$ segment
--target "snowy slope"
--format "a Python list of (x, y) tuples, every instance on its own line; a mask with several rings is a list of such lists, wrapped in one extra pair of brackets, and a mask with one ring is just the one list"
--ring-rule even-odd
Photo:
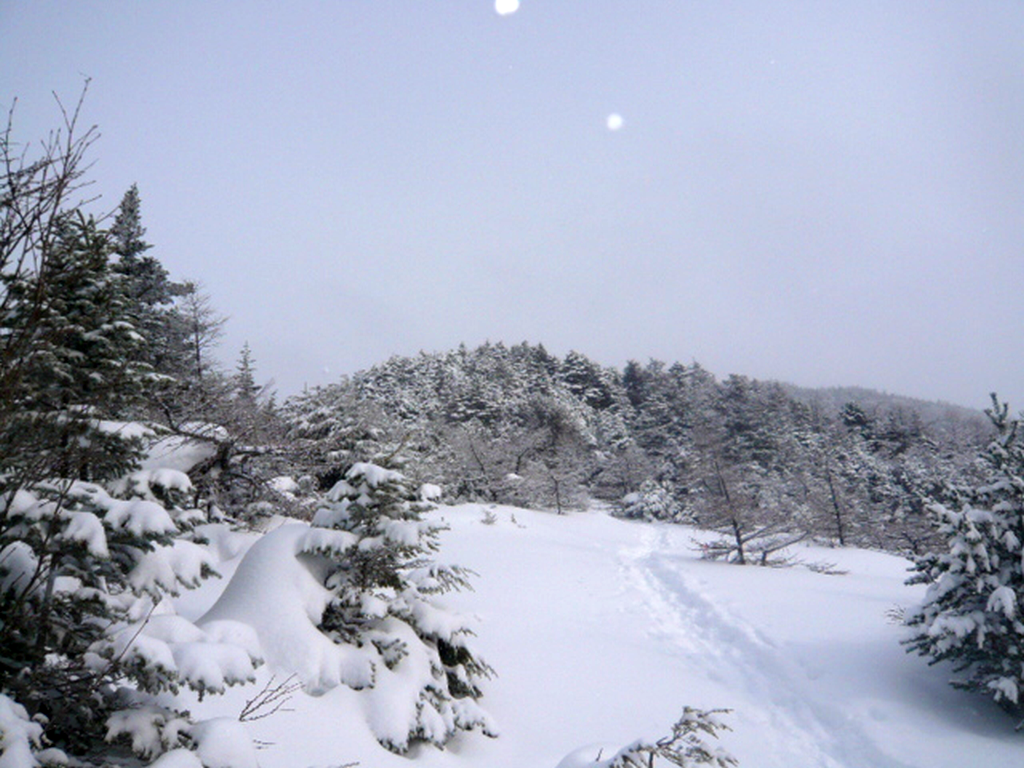
[[(831, 576), (800, 567), (782, 569), (734, 566), (701, 560), (693, 550), (695, 531), (683, 527), (621, 521), (596, 512), (562, 516), (515, 509), (465, 505), (437, 510), (452, 528), (442, 536), (441, 558), (476, 570), (475, 592), (451, 596), (451, 605), (478, 616), (478, 648), (498, 673), (481, 702), (496, 719), (501, 736), (465, 735), (447, 752), (423, 747), (409, 761), (379, 748), (365, 724), (368, 696), (341, 686), (316, 697), (298, 693), (288, 705), (294, 710), (245, 724), (253, 738), (272, 744), (258, 754), (262, 768), (328, 767), (356, 761), (364, 768), (419, 765), (428, 768), (536, 767), (577, 766), (641, 737), (656, 738), (666, 733), (685, 705), (734, 710), (724, 719), (734, 729), (721, 740), (745, 768), (904, 768), (963, 768), (1024, 765), (1024, 735), (1013, 733), (1013, 722), (987, 700), (953, 690), (946, 683), (949, 672), (905, 654), (899, 644), (902, 630), (887, 617), (888, 610), (916, 601), (920, 590), (904, 586), (907, 561), (873, 552), (807, 548), (796, 553), (805, 562), (826, 562), (847, 573)], [(236, 715), (253, 686), (193, 706), (198, 716)], [(214, 602), (226, 579), (184, 599), (179, 610), (195, 619)], [(237, 559), (221, 565), (226, 577), (237, 565)], [(494, 524), (483, 523), (487, 508), (498, 518)], [(262, 668), (261, 682), (274, 670)]]

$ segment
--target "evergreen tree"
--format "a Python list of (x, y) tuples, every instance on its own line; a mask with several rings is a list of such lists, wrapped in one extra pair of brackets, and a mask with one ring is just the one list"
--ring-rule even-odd
[(1019, 421), (1008, 418), (1008, 407), (992, 395), (993, 407), (987, 411), (998, 433), (981, 458), (987, 471), (983, 484), (971, 487), (946, 486), (941, 497), (931, 505), (937, 527), (946, 544), (945, 550), (919, 557), (915, 566), (918, 573), (910, 582), (930, 584), (923, 604), (907, 614), (907, 623), (915, 632), (907, 642), (907, 649), (930, 658), (930, 663), (950, 661), (959, 676), (951, 682), (956, 687), (985, 693), (1011, 711), (1021, 712), (1024, 683), (1024, 475), (1024, 447), (1019, 440)]
[(581, 353), (570, 350), (561, 366), (560, 377), (573, 395), (581, 400), (587, 405), (598, 410), (609, 407), (613, 401), (606, 377), (598, 365)]
[(236, 399), (254, 407), (262, 393), (262, 388), (255, 383), (255, 365), (248, 341), (246, 341), (242, 348), (236, 368), (236, 373), (234, 379), (234, 387)]
[(394, 453), (402, 443), (403, 429), (378, 403), (359, 397), (356, 387), (350, 379), (344, 378), (337, 383), (312, 389), (288, 400), (282, 410), (292, 462), (299, 474), (310, 477), (318, 490), (326, 492), (335, 486), (354, 463), (367, 459), (375, 461)]
[(168, 273), (158, 259), (149, 253), (153, 246), (144, 240), (146, 229), (142, 226), (140, 194), (134, 183), (123, 196), (109, 233), (113, 257), (112, 271), (120, 276), (125, 296), (129, 303), (129, 310), (138, 331), (147, 339), (146, 360), (156, 371), (170, 378), (177, 377), (183, 367), (184, 341), (184, 321), (174, 301), (185, 293), (185, 285), (170, 280)]
[(0, 688), (47, 722), (46, 736), (66, 750), (79, 754), (102, 743), (110, 716), (125, 703), (118, 691), (129, 681), (138, 690), (154, 694), (175, 690), (183, 682), (174, 671), (148, 655), (141, 641), (132, 645), (130, 639), (137, 634), (141, 595), (151, 596), (142, 603), (153, 605), (167, 592), (177, 593), (179, 586), (193, 587), (211, 571), (208, 558), (196, 545), (176, 540), (199, 520), (196, 510), (168, 509), (152, 500), (120, 500), (96, 484), (55, 478), (3, 496), (0, 523), (0, 642)]
[[(101, 429), (100, 415), (110, 418), (123, 417), (157, 380), (144, 360), (145, 339), (135, 330), (121, 282), (110, 272), (109, 241), (94, 221), (75, 212), (61, 221), (61, 236), (49, 252), (39, 272), (8, 283), (12, 306), (1, 322), (5, 333), (26, 340), (18, 356), (7, 362), (17, 374), (6, 391), (6, 417), (0, 427), (0, 443), (9, 469), (17, 464), (32, 480), (53, 475), (82, 479), (111, 477), (128, 469), (133, 458), (133, 443)], [(5, 483), (17, 483), (20, 475), (7, 473)]]
[[(46, 737), (76, 755), (103, 743), (118, 709), (129, 704), (119, 692), (129, 682), (137, 693), (159, 694), (190, 683), (142, 647), (138, 613), (181, 585), (194, 586), (209, 570), (209, 560), (196, 544), (179, 539), (201, 518), (198, 512), (156, 502), (156, 497), (119, 499), (106, 487), (133, 467), (148, 429), (116, 420), (136, 407), (154, 384), (154, 375), (145, 361), (145, 339), (136, 331), (122, 280), (110, 270), (110, 239), (93, 220), (74, 210), (61, 217), (59, 235), (44, 252), (38, 270), (7, 280), (8, 310), (1, 319), (3, 335), (23, 338), (17, 354), (4, 361), (17, 373), (7, 376), (0, 413), (0, 649), (0, 688), (46, 725)], [(172, 471), (162, 481), (184, 490), (187, 478)], [(122, 730), (130, 734), (143, 725), (137, 717)]]
[[(438, 526), (423, 520), (429, 488), (417, 489), (402, 473), (369, 463), (356, 463), (328, 494), (329, 503), (317, 512), (304, 550), (329, 562), (323, 581), (333, 598), (322, 619), (321, 629), (337, 642), (365, 647), (376, 669), (376, 686), (389, 671), (405, 677), (404, 686), (412, 692), (402, 733), (379, 738), (387, 748), (404, 754), (415, 741), (426, 741), (442, 747), (457, 731), (478, 728), (490, 733), (489, 719), (475, 702), (483, 695), (479, 684), (493, 672), (471, 649), (472, 632), (443, 608), (437, 599), (446, 592), (467, 587), (469, 573), (460, 567), (439, 565), (430, 558), (437, 548)], [(401, 712), (389, 712), (392, 718), (402, 718)]]
[(808, 530), (799, 477), (793, 474), (794, 455), (799, 449), (795, 437), (795, 422), (788, 408), (790, 402), (778, 387), (732, 375), (720, 387), (721, 395), (698, 420), (694, 437), (696, 453), (691, 475), (695, 479), (693, 510), (698, 525), (723, 533), (725, 538), (704, 550), (709, 557), (724, 557), (740, 564), (756, 561), (765, 564), (772, 553), (805, 537)]
[(685, 521), (682, 509), (668, 488), (652, 480), (645, 480), (637, 491), (628, 494), (622, 499), (620, 513), (623, 517), (650, 521), (655, 520), (681, 522)]

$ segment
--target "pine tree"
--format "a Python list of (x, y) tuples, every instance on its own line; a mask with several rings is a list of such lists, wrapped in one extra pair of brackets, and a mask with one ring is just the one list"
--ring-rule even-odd
[[(429, 504), (423, 501), (424, 493), (399, 472), (368, 463), (355, 463), (328, 495), (329, 503), (317, 512), (305, 548), (309, 554), (326, 558), (330, 564), (324, 582), (334, 597), (323, 616), (321, 629), (337, 642), (364, 647), (372, 655), (378, 686), (383, 676), (392, 672), (406, 677), (405, 687), (412, 691), (399, 732), (377, 733), (385, 747), (402, 754), (416, 741), (426, 741), (442, 747), (457, 731), (478, 728), (490, 733), (489, 719), (475, 702), (483, 695), (479, 684), (493, 672), (471, 649), (472, 632), (440, 606), (437, 598), (449, 590), (467, 588), (469, 572), (457, 566), (438, 565), (430, 557), (437, 549), (439, 528), (421, 517)], [(391, 718), (402, 720), (402, 712), (390, 712)]]
[[(1, 748), (3, 765), (106, 765), (110, 739), (127, 738), (138, 756), (145, 758), (179, 745), (187, 718), (172, 710), (171, 696), (184, 684), (206, 693), (251, 677), (253, 658), (240, 646), (225, 647), (195, 627), (189, 643), (147, 635), (147, 624), (162, 596), (196, 584), (210, 569), (212, 558), (197, 542), (188, 539), (203, 513), (178, 505), (190, 486), (187, 476), (173, 470), (137, 473), (122, 483), (117, 480), (135, 465), (149, 428), (121, 420), (141, 408), (156, 383), (129, 276), (112, 267), (116, 247), (136, 257), (145, 250), (141, 229), (126, 226), (113, 238), (73, 200), (83, 183), (83, 156), (97, 133), (75, 134), (82, 100), (71, 113), (62, 108), (63, 128), (50, 134), (37, 158), (12, 138), (11, 121), (0, 135), (0, 707), (6, 727), (14, 722), (16, 749)], [(44, 738), (59, 748), (35, 754)], [(122, 764), (139, 764), (128, 756)]]
[(930, 505), (939, 532), (946, 541), (946, 551), (934, 552), (917, 559), (915, 567), (918, 572), (910, 582), (930, 584), (923, 603), (907, 615), (906, 623), (916, 631), (906, 643), (908, 650), (930, 658), (930, 663), (949, 661), (960, 676), (951, 682), (955, 687), (984, 692), (1011, 711), (1021, 712), (1024, 683), (1024, 492), (1024, 446), (1019, 442), (1019, 421), (1008, 418), (1008, 407), (992, 395), (993, 405), (987, 412), (998, 433), (981, 458), (986, 470), (985, 482), (973, 487), (946, 486), (940, 499)]
[(581, 353), (574, 351), (569, 351), (562, 365), (559, 376), (571, 393), (589, 406), (599, 410), (609, 407), (613, 401), (606, 377), (598, 365)]
[[(12, 307), (2, 322), (4, 333), (26, 339), (20, 354), (8, 363), (17, 373), (4, 394), (8, 401), (4, 421), (0, 426), (0, 442), (9, 470), (14, 462), (36, 479), (52, 475), (82, 479), (109, 477), (127, 470), (133, 460), (133, 444), (102, 429), (98, 417), (120, 418), (156, 383), (151, 368), (143, 361), (145, 340), (135, 329), (120, 281), (110, 272), (109, 241), (93, 220), (76, 212), (63, 218), (60, 239), (48, 253), (40, 270), (7, 285)], [(5, 483), (19, 482), (8, 472)]]
[(669, 489), (653, 480), (645, 480), (637, 491), (627, 494), (621, 501), (620, 515), (627, 518), (644, 520), (648, 521), (657, 520), (675, 522), (687, 522), (682, 509), (678, 503), (673, 497)]
[(792, 475), (793, 455), (797, 450), (794, 419), (788, 408), (790, 402), (776, 385), (766, 385), (734, 374), (723, 383), (720, 396), (709, 411), (699, 418), (694, 440), (698, 452), (692, 467), (695, 488), (693, 510), (699, 525), (721, 532), (726, 538), (705, 549), (705, 554), (712, 557), (725, 557), (739, 564), (751, 562), (767, 563), (771, 554), (805, 537), (808, 529), (802, 519), (803, 505), (799, 492), (800, 482)]
[(161, 420), (176, 429), (184, 422), (216, 422), (218, 408), (231, 399), (231, 380), (221, 370), (213, 354), (219, 343), (227, 319), (216, 311), (210, 297), (196, 281), (185, 281), (174, 305), (165, 317), (169, 342), (161, 366), (173, 366), (173, 385), (162, 391), (160, 399)]
[[(110, 238), (90, 219), (73, 210), (60, 220), (61, 231), (36, 272), (8, 281), (10, 307), (3, 319), (4, 333), (25, 338), (19, 355), (10, 359), (18, 374), (9, 378), (0, 415), (0, 660), (0, 687), (33, 715), (45, 720), (47, 737), (75, 755), (101, 744), (117, 709), (127, 705), (117, 690), (130, 682), (136, 692), (174, 692), (183, 681), (174, 670), (141, 647), (138, 609), (147, 599), (150, 606), (182, 584), (192, 586), (209, 571), (209, 560), (194, 543), (179, 540), (197, 521), (198, 512), (159, 503), (155, 497), (118, 499), (105, 487), (134, 467), (147, 428), (117, 420), (144, 399), (155, 379), (144, 361), (145, 339), (135, 330), (121, 280), (110, 271)], [(178, 473), (170, 485), (186, 488), (188, 479)]]
[(109, 232), (113, 257), (112, 271), (121, 277), (124, 292), (137, 330), (147, 339), (146, 360), (156, 371), (168, 377), (176, 377), (183, 368), (184, 354), (185, 324), (175, 301), (185, 293), (186, 285), (170, 280), (167, 271), (156, 257), (149, 253), (153, 246), (144, 240), (146, 232), (141, 219), (141, 201), (137, 186), (133, 184), (123, 197)]
[(249, 344), (247, 340), (242, 347), (236, 369), (234, 380), (234, 387), (236, 399), (249, 405), (255, 407), (263, 389), (255, 383), (255, 364)]

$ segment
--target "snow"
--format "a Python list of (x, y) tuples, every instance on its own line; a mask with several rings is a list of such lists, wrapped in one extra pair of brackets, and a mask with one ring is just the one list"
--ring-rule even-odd
[(32, 753), (33, 747), (38, 746), (43, 728), (37, 723), (30, 721), (25, 708), (0, 692), (0, 768), (31, 768), (38, 764)]
[(202, 424), (185, 424), (183, 430), (207, 439), (192, 438), (181, 435), (169, 435), (153, 443), (148, 450), (148, 454), (141, 463), (142, 470), (157, 469), (171, 469), (187, 472), (204, 461), (213, 458), (216, 454), (217, 448), (215, 440), (227, 438), (227, 433), (222, 427)]
[(244, 648), (230, 644), (215, 642), (189, 642), (174, 644), (173, 649), (174, 659), (181, 677), (198, 690), (206, 692), (223, 693), (226, 687), (248, 681), (254, 681), (252, 660)]
[(404, 480), (404, 475), (395, 470), (388, 469), (372, 463), (360, 462), (354, 464), (346, 473), (346, 477), (350, 480), (358, 477), (362, 477), (364, 482), (372, 488), (376, 488), (385, 483), (392, 482), (400, 482)]
[(141, 667), (152, 668), (169, 672), (177, 669), (170, 644), (141, 632), (139, 627), (130, 624), (113, 635), (109, 642), (113, 658), (123, 659), (127, 665), (137, 665)]
[(268, 484), (275, 491), (284, 495), (293, 496), (301, 491), (299, 483), (293, 478), (289, 476), (278, 476), (270, 480)]
[(443, 490), (440, 485), (426, 483), (421, 485), (418, 491), (418, 495), (421, 500), (427, 502), (437, 502), (443, 497)]
[(986, 609), (988, 611), (998, 610), (1002, 611), (1006, 618), (1011, 620), (1016, 616), (1017, 601), (1017, 597), (1013, 589), (1009, 586), (1003, 585), (995, 589), (989, 597)]
[(133, 439), (144, 439), (151, 438), (154, 434), (153, 429), (149, 426), (140, 422), (125, 422), (106, 420), (99, 420), (95, 422), (95, 427), (100, 431), (107, 434), (116, 435), (126, 440)]
[(244, 649), (251, 659), (258, 664), (263, 663), (258, 635), (250, 625), (235, 621), (227, 620), (211, 620), (204, 623), (203, 628), (206, 637), (210, 642), (231, 644)]
[(199, 723), (190, 728), (190, 732), (197, 745), (197, 754), (205, 768), (260, 768), (252, 741), (244, 724), (233, 718), (213, 718)]
[(153, 706), (142, 706), (115, 712), (107, 719), (107, 741), (113, 741), (119, 738), (129, 737), (133, 752), (137, 755), (148, 758), (158, 754), (165, 749), (168, 743), (176, 741), (180, 731), (187, 728), (187, 722), (167, 710)]
[[(158, 547), (142, 555), (128, 577), (129, 584), (138, 592), (146, 591), (155, 592), (162, 590), (174, 595), (178, 594), (181, 584), (190, 589), (199, 585), (205, 569), (212, 569), (215, 561), (213, 554), (205, 547), (186, 540), (176, 539), (169, 545)], [(151, 502), (139, 502), (143, 504), (151, 504)]]
[[(400, 758), (379, 746), (373, 730), (394, 728), (413, 714), (398, 709), (401, 690), (414, 690), (427, 671), (420, 662), (396, 675), (380, 674), (377, 687), (357, 691), (339, 683), (367, 658), (329, 642), (315, 627), (328, 598), (317, 579), (317, 558), (300, 554), (309, 527), (290, 523), (263, 536), (240, 562), (230, 583), (210, 581), (200, 590), (224, 590), (199, 625), (210, 636), (216, 626), (252, 626), (268, 664), (256, 672), (257, 682), (188, 706), (197, 718), (233, 718), (274, 674), (281, 681), (294, 672), (305, 686), (275, 715), (244, 724), (250, 737), (274, 745), (258, 753), (261, 768), (317, 768), (353, 762), (377, 768), (482, 768), (495, 765), (575, 768), (601, 764), (639, 739), (650, 742), (668, 734), (684, 705), (733, 711), (719, 718), (733, 729), (708, 742), (733, 754), (743, 768), (957, 768), (1019, 764), (1024, 748), (1013, 722), (987, 697), (950, 688), (951, 669), (905, 653), (899, 642), (906, 632), (890, 615), (922, 600), (924, 586), (906, 587), (908, 561), (881, 553), (849, 549), (794, 548), (798, 562), (831, 564), (841, 575), (823, 574), (799, 565), (787, 568), (742, 567), (700, 559), (694, 543), (701, 533), (684, 526), (622, 521), (597, 512), (561, 516), (504, 507), (464, 505), (429, 512), (428, 520), (448, 526), (441, 536), (442, 559), (473, 569), (475, 591), (445, 595), (449, 607), (478, 616), (476, 646), (499, 675), (484, 686), (483, 706), (501, 728), (497, 740), (475, 733), (460, 734), (446, 751), (423, 746)], [(217, 569), (230, 573), (235, 563), (221, 563)], [(997, 598), (1009, 607), (1009, 594)]]
[(386, 520), (383, 525), (383, 536), (386, 540), (399, 545), (414, 546), (419, 542), (422, 536), (428, 534), (434, 527), (431, 523), (423, 521), (397, 520)]
[(127, 530), (135, 536), (141, 536), (149, 534), (168, 534), (177, 532), (177, 527), (167, 511), (157, 502), (138, 499), (128, 501), (108, 500), (107, 504), (108, 508), (103, 519), (107, 525), (116, 530), (121, 529)]
[(160, 500), (151, 492), (154, 487), (186, 493), (192, 490), (191, 480), (185, 472), (178, 469), (163, 467), (152, 469), (145, 469), (132, 473), (115, 484), (113, 490), (116, 495), (133, 495), (153, 501)]
[(605, 744), (595, 744), (585, 746), (573, 751), (559, 762), (556, 768), (606, 768), (612, 757), (617, 754), (619, 748), (615, 745)]
[(202, 763), (195, 753), (186, 749), (176, 749), (162, 755), (159, 759), (150, 764), (150, 768), (204, 768)]
[(27, 543), (20, 541), (15, 541), (0, 550), (0, 594), (16, 589), (24, 589), (24, 585), (29, 583), (37, 569), (39, 563), (34, 551)]
[(312, 571), (316, 564), (315, 556), (302, 554), (309, 527), (301, 524), (288, 524), (267, 533), (248, 551), (220, 598), (198, 622), (201, 628), (215, 621), (232, 620), (251, 626), (257, 635), (265, 658), (272, 667), (295, 675), (310, 693), (322, 693), (343, 683), (355, 687), (364, 687), (372, 681), (372, 668), (367, 658), (357, 649), (336, 645), (316, 628), (331, 597)]
[[(319, 521), (307, 531), (302, 540), (300, 547), (303, 552), (328, 554), (333, 553), (342, 553), (358, 543), (358, 538), (355, 534), (345, 531), (319, 527)], [(321, 516), (320, 512), (327, 512), (327, 510), (320, 510), (315, 519), (322, 522), (327, 514)]]

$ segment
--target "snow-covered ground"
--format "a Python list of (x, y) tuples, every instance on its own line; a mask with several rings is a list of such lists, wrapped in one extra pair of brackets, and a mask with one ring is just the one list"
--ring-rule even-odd
[[(431, 514), (448, 522), (439, 559), (475, 569), (475, 591), (449, 596), (450, 605), (477, 617), (477, 649), (497, 671), (481, 702), (495, 719), (501, 735), (493, 740), (477, 733), (462, 736), (445, 752), (427, 746), (404, 758), (381, 749), (367, 728), (368, 696), (341, 686), (316, 697), (297, 692), (283, 711), (245, 725), (252, 737), (267, 746), (258, 753), (261, 768), (326, 768), (357, 762), (363, 768), (477, 768), (500, 766), (523, 768), (575, 768), (641, 738), (665, 736), (685, 705), (734, 710), (723, 718), (733, 729), (721, 739), (743, 768), (968, 768), (1024, 765), (1024, 734), (1013, 732), (1014, 722), (987, 700), (948, 687), (949, 671), (904, 653), (899, 641), (903, 631), (887, 614), (920, 598), (921, 590), (905, 586), (907, 561), (874, 552), (806, 547), (794, 553), (805, 563), (826, 563), (842, 573), (825, 574), (800, 565), (788, 568), (739, 567), (701, 560), (694, 545), (695, 531), (686, 527), (621, 521), (596, 511), (563, 516), (502, 507), (462, 506), (441, 508)], [(199, 717), (234, 716), (273, 672), (280, 681), (288, 671), (260, 668), (257, 684), (194, 704), (193, 713)], [(180, 599), (179, 612), (197, 620), (216, 600), (239, 560), (223, 562), (224, 578)]]

